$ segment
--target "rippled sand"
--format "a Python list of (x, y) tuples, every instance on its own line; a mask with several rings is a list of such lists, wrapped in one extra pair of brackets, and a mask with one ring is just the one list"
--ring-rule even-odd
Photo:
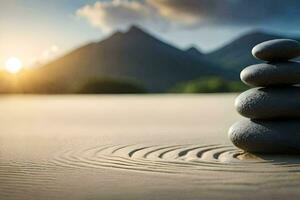
[(234, 112), (233, 103), (235, 95), (157, 96), (64, 96), (0, 97), (0, 131), (0, 199), (96, 199), (232, 199), (300, 199), (300, 156), (287, 156), (249, 155), (233, 147), (227, 139), (227, 128), (241, 118)]

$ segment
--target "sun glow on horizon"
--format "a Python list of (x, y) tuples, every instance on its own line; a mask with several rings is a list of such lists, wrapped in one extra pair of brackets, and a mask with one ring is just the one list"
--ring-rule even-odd
[(14, 57), (10, 57), (9, 60), (8, 58), (5, 64), (5, 70), (10, 73), (12, 74), (16, 74), (22, 70), (23, 69), (23, 65), (22, 61), (18, 58)]

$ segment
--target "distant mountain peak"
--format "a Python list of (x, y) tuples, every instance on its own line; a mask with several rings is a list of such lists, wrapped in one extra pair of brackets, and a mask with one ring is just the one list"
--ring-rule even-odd
[(141, 34), (146, 34), (146, 31), (145, 31), (140, 27), (136, 25), (133, 25), (128, 29), (127, 34), (136, 34), (139, 33), (137, 34), (143, 33)]
[(132, 40), (136, 42), (138, 41), (141, 42), (149, 41), (154, 42), (154, 41), (159, 43), (163, 43), (163, 41), (157, 37), (146, 30), (136, 25), (132, 25), (128, 30), (128, 31), (123, 33), (124, 39), (125, 40)]
[(106, 38), (106, 40), (103, 40), (99, 42), (100, 44), (104, 42), (102, 41), (107, 41), (124, 40), (124, 39), (127, 40), (129, 38), (137, 38), (137, 37), (141, 38), (145, 38), (147, 36), (151, 36), (151, 35), (138, 26), (134, 25), (133, 25), (126, 31), (125, 32), (121, 31), (116, 31)]
[(190, 52), (201, 53), (201, 51), (196, 47), (192, 46), (185, 51)]
[(199, 49), (193, 46), (189, 48), (185, 51), (189, 54), (195, 56), (202, 56), (203, 54)]

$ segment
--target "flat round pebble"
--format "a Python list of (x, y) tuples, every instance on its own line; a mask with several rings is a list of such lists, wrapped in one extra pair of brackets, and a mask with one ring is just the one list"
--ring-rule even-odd
[(272, 40), (261, 43), (255, 46), (252, 51), (253, 56), (258, 59), (266, 61), (287, 61), (295, 58), (300, 56), (300, 43), (297, 41), (289, 39), (274, 39), (276, 40)]
[(229, 131), (229, 137), (233, 144), (239, 148), (251, 153), (280, 153), (285, 154), (287, 153), (300, 154), (300, 119), (295, 119), (293, 120), (271, 121), (245, 120), (237, 123), (232, 126)]
[(292, 86), (288, 87), (260, 88), (255, 88), (248, 90), (237, 97), (235, 102), (235, 106), (237, 110), (242, 116), (253, 119), (270, 119), (295, 118), (300, 117), (300, 87)]
[(241, 80), (246, 84), (250, 86), (263, 86), (284, 85), (288, 85), (299, 84), (300, 82), (300, 63), (296, 62), (278, 62), (276, 63), (266, 63), (253, 65), (246, 68), (241, 72)]

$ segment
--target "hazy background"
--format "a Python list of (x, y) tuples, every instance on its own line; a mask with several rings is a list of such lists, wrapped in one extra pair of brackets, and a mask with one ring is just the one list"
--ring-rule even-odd
[(291, 34), (299, 34), (299, 8), (300, 2), (296, 0), (254, 0), (250, 1), (242, 0), (167, 0), (105, 0), (101, 1), (89, 0), (54, 0), (50, 1), (30, 0), (0, 0), (0, 62), (2, 66), (6, 59), (11, 56), (20, 57), (26, 66), (41, 62), (45, 62), (87, 42), (101, 39), (116, 29), (125, 29), (132, 24), (137, 24), (158, 36), (180, 47), (187, 47), (194, 43), (204, 51), (210, 51), (220, 46), (239, 35), (253, 29), (262, 28), (266, 30)]
[(97, 0), (55, 0), (51, 1), (27, 0), (0, 0), (0, 93), (105, 93), (195, 93), (240, 92), (247, 88), (239, 80), (239, 72), (247, 66), (259, 62), (252, 57), (251, 50), (255, 45), (264, 41), (279, 38), (289, 38), (300, 40), (299, 25), (300, 14), (298, 10), (300, 2), (295, 0), (255, 0), (251, 1), (241, 0)]

